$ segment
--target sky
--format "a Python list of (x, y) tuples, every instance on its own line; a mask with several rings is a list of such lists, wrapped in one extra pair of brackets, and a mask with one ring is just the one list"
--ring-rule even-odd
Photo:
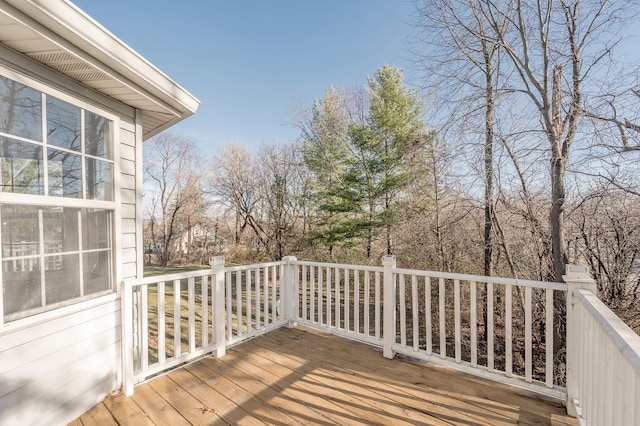
[(201, 101), (200, 108), (196, 114), (172, 128), (174, 132), (193, 139), (200, 147), (203, 155), (212, 155), (222, 146), (234, 141), (255, 148), (265, 144), (285, 143), (295, 140), (300, 132), (292, 124), (296, 105), (310, 106), (315, 98), (321, 98), (328, 86), (344, 87), (366, 84), (366, 77), (387, 63), (404, 69), (407, 83), (415, 80), (407, 38), (413, 29), (410, 25), (414, 4), (411, 0), (235, 0), (184, 0), (180, 2), (161, 0), (71, 0), (78, 6)]

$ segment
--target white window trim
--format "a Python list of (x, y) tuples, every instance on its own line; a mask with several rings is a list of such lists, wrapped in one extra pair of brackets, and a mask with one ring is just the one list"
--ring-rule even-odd
[[(112, 121), (112, 159), (102, 159), (113, 163), (113, 201), (93, 200), (84, 199), (86, 192), (85, 188), (86, 184), (83, 179), (83, 198), (69, 198), (44, 195), (40, 195), (0, 192), (0, 204), (27, 204), (39, 206), (55, 206), (79, 208), (101, 208), (113, 211), (112, 242), (112, 286), (111, 290), (50, 305), (43, 312), (4, 323), (4, 309), (2, 271), (0, 267), (0, 335), (20, 328), (32, 326), (36, 324), (105, 303), (114, 298), (118, 298), (122, 271), (121, 262), (121, 222), (120, 147), (120, 117), (84, 100), (82, 94), (74, 95), (40, 82), (37, 79), (0, 64), (0, 75), (30, 87), (43, 93), (60, 99), (80, 108), (95, 113)], [(43, 129), (46, 129), (46, 115), (43, 113)], [(47, 155), (43, 151), (44, 166), (46, 171), (46, 163)], [(48, 176), (45, 172), (44, 184), (48, 186)], [(17, 138), (12, 135), (5, 136), (18, 140), (25, 138)], [(80, 124), (84, 129), (84, 119)], [(46, 135), (43, 134), (43, 147)], [(92, 157), (83, 155), (83, 159)], [(84, 145), (81, 151), (84, 155)]]

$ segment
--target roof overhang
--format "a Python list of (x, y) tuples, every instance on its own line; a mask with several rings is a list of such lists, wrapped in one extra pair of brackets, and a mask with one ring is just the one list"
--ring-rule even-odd
[(92, 89), (134, 108), (142, 110), (143, 139), (151, 137), (195, 113), (201, 102), (88, 15), (67, 0), (0, 0), (0, 43), (72, 78)]

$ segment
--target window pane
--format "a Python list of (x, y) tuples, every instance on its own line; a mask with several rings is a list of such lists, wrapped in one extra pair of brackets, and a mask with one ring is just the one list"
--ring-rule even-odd
[(43, 213), (44, 227), (45, 253), (55, 253), (75, 251), (79, 250), (78, 219), (78, 213), (79, 209), (71, 208), (54, 207), (50, 208), (45, 208)]
[(80, 151), (81, 147), (81, 131), (80, 116), (81, 118), (80, 108), (61, 100), (47, 95), (47, 108), (46, 112), (47, 124), (47, 143), (49, 144), (76, 151)]
[(64, 151), (49, 149), (48, 151), (49, 195), (76, 198), (82, 198), (82, 181), (81, 156)]
[(4, 258), (9, 257), (37, 255), (40, 251), (38, 207), (32, 206), (8, 205), (2, 205), (1, 209), (2, 229), (0, 233), (0, 237), (2, 241), (2, 255)]
[(9, 192), (33, 194), (43, 194), (44, 190), (43, 179), (43, 164), (42, 147), (36, 144), (26, 143), (3, 137), (0, 137), (0, 190), (4, 192)]
[(110, 237), (111, 221), (111, 211), (87, 209), (83, 213), (83, 249), (86, 250), (109, 248), (111, 247)]
[(110, 251), (101, 251), (97, 252), (83, 253), (84, 290), (85, 295), (99, 292), (111, 289), (111, 260), (110, 262), (111, 255)]
[(111, 146), (111, 137), (110, 135), (111, 121), (103, 117), (88, 111), (85, 111), (85, 152), (86, 154), (103, 158), (112, 159)]
[(39, 141), (42, 141), (42, 116), (41, 93), (38, 91), (7, 78), (0, 76), (0, 131), (13, 135)]
[(3, 274), (3, 302), (4, 314), (7, 315), (33, 308), (42, 306), (41, 289), (40, 258), (36, 257), (4, 261), (2, 262)]
[(46, 304), (51, 304), (71, 299), (80, 296), (79, 261), (79, 254), (70, 254), (68, 255), (61, 255), (47, 256), (45, 262), (46, 266), (45, 273), (46, 299)]
[(86, 198), (88, 199), (112, 201), (113, 197), (113, 188), (112, 184), (113, 180), (113, 164), (109, 162), (99, 160), (91, 158), (86, 158), (87, 191)]

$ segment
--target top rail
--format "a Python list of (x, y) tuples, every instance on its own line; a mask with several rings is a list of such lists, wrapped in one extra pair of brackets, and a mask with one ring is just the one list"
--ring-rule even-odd
[(124, 280), (123, 283), (128, 287), (135, 287), (145, 285), (155, 284), (159, 282), (168, 282), (172, 281), (213, 275), (215, 274), (212, 269), (206, 268), (208, 269), (201, 269), (192, 271), (158, 275), (150, 276), (142, 278)]
[(580, 289), (576, 289), (573, 294), (577, 299), (603, 330), (626, 361), (632, 366), (636, 373), (640, 375), (640, 337), (601, 301), (598, 297), (588, 290)]
[(383, 272), (384, 268), (380, 266), (357, 265), (351, 264), (344, 264), (324, 262), (302, 261), (299, 260), (294, 263), (297, 265), (303, 266), (324, 267), (328, 267), (342, 269), (354, 270), (376, 272)]
[(249, 270), (263, 268), (267, 267), (280, 266), (288, 263), (284, 261), (272, 261), (274, 262), (269, 262), (253, 264), (233, 266), (225, 266), (225, 272), (233, 272)]
[(451, 279), (463, 281), (488, 282), (496, 284), (513, 285), (517, 286), (567, 291), (567, 284), (565, 283), (548, 282), (528, 280), (523, 280), (515, 278), (492, 277), (488, 276), (474, 275), (455, 273), (432, 271), (416, 270), (412, 269), (394, 268), (393, 271), (399, 274), (412, 275), (425, 277)]

